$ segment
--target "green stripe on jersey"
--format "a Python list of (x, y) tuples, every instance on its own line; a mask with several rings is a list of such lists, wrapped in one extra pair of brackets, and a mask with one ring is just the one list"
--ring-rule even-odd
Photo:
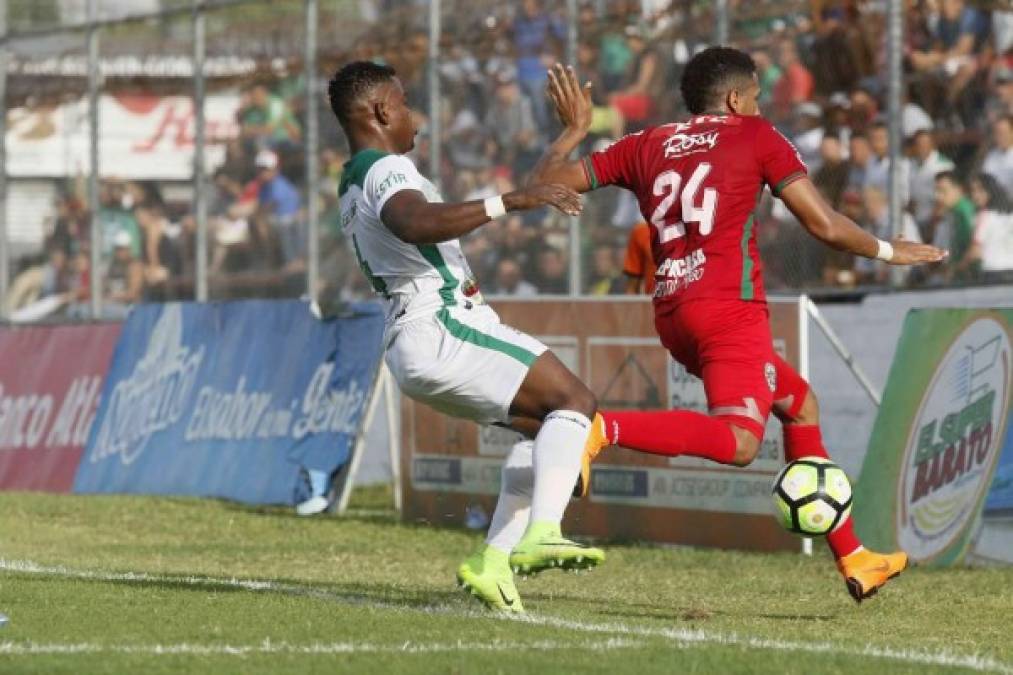
[(516, 360), (530, 368), (538, 357), (534, 354), (525, 349), (482, 332), (457, 320), (451, 316), (449, 311), (445, 308), (436, 313), (437, 318), (448, 330), (454, 337), (477, 346), (502, 353)]
[(749, 252), (749, 241), (751, 236), (754, 219), (754, 214), (751, 212), (745, 224), (742, 238), (740, 243), (743, 261), (742, 266), (742, 271), (740, 295), (741, 300), (753, 300), (755, 291), (751, 276), (753, 266), (753, 262)]
[[(745, 300), (753, 300), (755, 297), (755, 288), (752, 279), (752, 273), (754, 265), (753, 261), (749, 253), (749, 245), (755, 220), (755, 207), (753, 212), (751, 212), (744, 226), (742, 237), (740, 243), (742, 258), (742, 273), (740, 285), (740, 299)], [(756, 206), (759, 206), (763, 191), (762, 183), (756, 195)]]
[(343, 166), (343, 171), (338, 193), (339, 197), (343, 196), (352, 185), (356, 185), (362, 188), (367, 173), (374, 163), (389, 153), (371, 148), (366, 148), (358, 152), (347, 162)]
[(439, 293), (445, 306), (452, 306), (456, 305), (456, 301), (454, 297), (454, 290), (459, 286), (459, 282), (450, 271), (436, 244), (426, 244), (417, 246), (417, 247), (423, 257), (437, 269), (444, 283), (439, 290)]
[(796, 180), (805, 176), (806, 174), (801, 171), (793, 173), (786, 177), (773, 187), (772, 192), (775, 197), (779, 197), (782, 190)]

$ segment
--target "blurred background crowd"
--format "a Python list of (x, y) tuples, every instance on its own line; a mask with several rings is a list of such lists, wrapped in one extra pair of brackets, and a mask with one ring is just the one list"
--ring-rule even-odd
[[(584, 152), (603, 147), (623, 135), (685, 115), (677, 89), (682, 67), (695, 52), (713, 43), (713, 3), (696, 0), (580, 0), (575, 22), (566, 20), (565, 3), (524, 0), (512, 3), (445, 1), (439, 63), (430, 61), (426, 2), (360, 0), (338, 13), (323, 5), (322, 20), (346, 23), (338, 38), (321, 39), (320, 82), (347, 59), (370, 59), (390, 64), (398, 70), (416, 110), (429, 111), (432, 74), (439, 79), (442, 111), (438, 125), (424, 124), (414, 157), (422, 173), (439, 179), (446, 200), (479, 199), (508, 191), (521, 182), (557, 129), (544, 93), (546, 66), (565, 60), (569, 30), (576, 30), (576, 66), (581, 78), (593, 82), (594, 122)], [(898, 281), (904, 287), (1013, 282), (1013, 10), (988, 0), (905, 0), (902, 196), (904, 236), (949, 247), (951, 258), (937, 267), (915, 270)], [(306, 293), (308, 199), (319, 205), (320, 294), (342, 300), (370, 295), (340, 231), (336, 191), (349, 150), (324, 101), (319, 108), (319, 146), (305, 147), (306, 107), (297, 31), (287, 37), (273, 13), (247, 23), (248, 42), (209, 41), (209, 51), (245, 48), (256, 67), (209, 85), (236, 98), (231, 123), (211, 139), (224, 149), (208, 167), (209, 283), (211, 298), (294, 297)], [(886, 3), (860, 0), (730, 0), (730, 43), (750, 52), (758, 65), (763, 113), (797, 146), (815, 183), (832, 205), (878, 236), (888, 239), (895, 228), (888, 216), (890, 159), (886, 115)], [(508, 295), (569, 293), (572, 255), (580, 256), (582, 273), (574, 285), (585, 294), (611, 294), (649, 290), (652, 267), (643, 220), (629, 193), (610, 188), (587, 195), (578, 250), (572, 245), (568, 220), (548, 211), (511, 215), (485, 226), (464, 240), (466, 253), (484, 293)], [(107, 316), (119, 316), (135, 301), (193, 298), (196, 231), (192, 195), (184, 182), (103, 173), (97, 216), (102, 232), (102, 286)], [(59, 178), (36, 244), (14, 260), (6, 310), (28, 317), (87, 314), (91, 210), (81, 175)], [(812, 240), (769, 191), (758, 210), (758, 233), (769, 289), (834, 294), (890, 284), (885, 266), (834, 252)], [(109, 93), (188, 94), (160, 80), (136, 76), (105, 81)], [(57, 95), (52, 92), (19, 92), (14, 77), (7, 118)], [(317, 152), (322, 180), (317, 193), (308, 195), (304, 153)], [(430, 166), (430, 143), (441, 144), (441, 166)]]

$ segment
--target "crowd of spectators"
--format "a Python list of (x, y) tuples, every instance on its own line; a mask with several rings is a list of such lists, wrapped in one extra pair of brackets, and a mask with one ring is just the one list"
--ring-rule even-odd
[[(732, 0), (731, 43), (750, 52), (758, 66), (763, 113), (794, 142), (826, 200), (879, 237), (902, 236), (947, 246), (952, 254), (945, 264), (908, 273), (902, 283), (919, 285), (1013, 281), (1013, 14), (974, 0), (906, 0), (901, 174), (904, 217), (899, 225), (889, 219), (889, 138), (886, 114), (886, 20), (881, 3), (859, 0)], [(321, 107), (321, 194), (307, 195), (303, 178), (305, 113), (304, 81), (277, 73), (243, 86), (238, 138), (227, 141), (226, 159), (212, 174), (209, 282), (213, 298), (292, 296), (305, 292), (307, 198), (320, 200), (322, 291), (342, 299), (368, 294), (341, 234), (336, 192), (348, 150), (325, 105)], [(438, 69), (443, 107), (438, 126), (426, 120), (414, 157), (422, 173), (439, 178), (447, 200), (479, 199), (510, 190), (524, 178), (557, 128), (544, 94), (546, 66), (565, 60), (568, 36), (563, 3), (524, 0), (514, 3), (448, 2)], [(713, 41), (712, 4), (672, 0), (580, 1), (577, 22), (576, 64), (580, 77), (593, 82), (594, 119), (584, 153), (604, 146), (625, 134), (684, 115), (676, 84), (686, 61)], [(464, 240), (465, 251), (483, 290), (490, 294), (527, 295), (569, 292), (570, 255), (581, 255), (583, 277), (577, 285), (584, 293), (607, 294), (639, 289), (623, 272), (636, 252), (628, 245), (642, 218), (630, 194), (611, 188), (588, 194), (581, 220), (581, 251), (571, 251), (568, 220), (548, 211), (514, 215), (483, 227)], [(126, 180), (103, 182), (99, 217), (103, 230), (104, 296), (111, 314), (135, 301), (193, 297), (195, 225), (191, 204), (165, 199), (159, 185)], [(779, 201), (766, 194), (758, 210), (758, 232), (769, 288), (842, 288), (890, 282), (887, 267), (831, 251), (806, 235)], [(14, 286), (14, 308), (54, 295), (69, 313), (88, 303), (88, 214), (80, 194), (70, 189), (57, 203), (44, 253)], [(347, 50), (330, 55), (330, 67), (355, 58), (383, 61), (397, 68), (415, 108), (425, 115), (429, 105), (429, 42), (424, 13), (406, 3), (373, 1), (377, 22)], [(442, 166), (429, 166), (431, 142), (442, 147)]]

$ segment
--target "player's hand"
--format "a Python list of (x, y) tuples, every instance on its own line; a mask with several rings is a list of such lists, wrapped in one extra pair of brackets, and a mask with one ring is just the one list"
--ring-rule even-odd
[(888, 263), (892, 265), (915, 265), (941, 262), (948, 257), (949, 251), (941, 249), (931, 245), (912, 242), (901, 238), (896, 238), (891, 241), (893, 248), (893, 256)]
[(510, 210), (527, 210), (548, 205), (553, 207), (565, 214), (573, 216), (579, 215), (582, 209), (582, 203), (579, 193), (566, 186), (557, 184), (540, 184), (522, 188), (503, 196), (505, 206)]
[(547, 94), (552, 101), (562, 124), (566, 129), (585, 133), (590, 129), (592, 118), (591, 83), (587, 82), (581, 88), (572, 65), (565, 67), (557, 63), (554, 67), (548, 70)]

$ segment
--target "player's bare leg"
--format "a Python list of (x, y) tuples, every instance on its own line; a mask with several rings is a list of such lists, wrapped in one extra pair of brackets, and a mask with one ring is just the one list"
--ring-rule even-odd
[[(819, 425), (819, 408), (817, 398), (803, 378), (783, 360), (779, 359), (776, 363), (778, 385), (773, 410), (782, 423), (786, 460), (791, 461), (807, 456), (813, 456), (830, 459), (822, 441)], [(882, 554), (868, 550), (862, 545), (855, 532), (851, 515), (836, 529), (827, 535), (827, 542), (836, 559), (838, 568), (845, 579), (848, 591), (856, 602), (871, 597), (890, 579), (901, 573), (907, 565), (907, 555), (903, 552)]]

